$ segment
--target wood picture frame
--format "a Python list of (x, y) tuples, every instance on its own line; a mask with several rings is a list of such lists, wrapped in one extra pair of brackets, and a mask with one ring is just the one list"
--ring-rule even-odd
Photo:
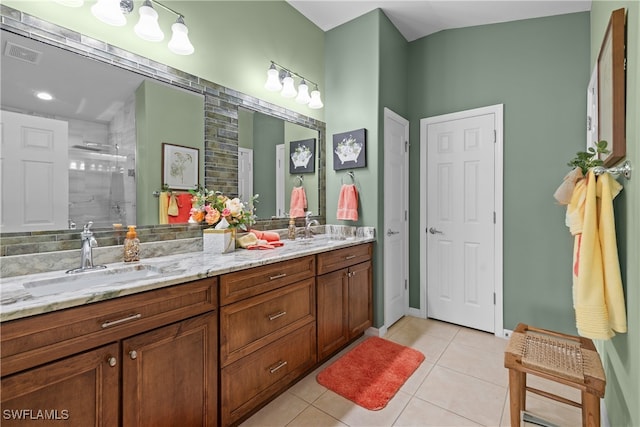
[(612, 12), (602, 43), (597, 60), (598, 86), (598, 140), (607, 140), (609, 153), (600, 157), (606, 167), (614, 165), (626, 156), (625, 119), (625, 30), (625, 9), (621, 8)]
[(197, 188), (199, 181), (199, 148), (189, 147), (166, 143), (162, 143), (162, 173), (163, 185), (166, 185), (169, 189), (178, 190), (188, 190)]

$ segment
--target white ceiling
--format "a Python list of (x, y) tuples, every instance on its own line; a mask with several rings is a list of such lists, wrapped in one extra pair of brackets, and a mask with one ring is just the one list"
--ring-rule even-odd
[(322, 30), (327, 31), (379, 7), (409, 42), (442, 30), (518, 20), (586, 11), (591, 10), (591, 0), (499, 0), (495, 1), (475, 0), (388, 0), (384, 1), (372, 0), (287, 0), (290, 4)]

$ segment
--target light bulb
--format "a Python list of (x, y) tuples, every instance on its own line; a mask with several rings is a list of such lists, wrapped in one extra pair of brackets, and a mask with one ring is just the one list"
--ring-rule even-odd
[(139, 9), (140, 18), (134, 29), (135, 33), (141, 38), (148, 41), (157, 42), (164, 40), (164, 34), (160, 28), (158, 22), (158, 14), (153, 8), (152, 4), (149, 0), (145, 0), (144, 4)]
[(297, 92), (294, 85), (294, 81), (289, 72), (287, 72), (286, 76), (283, 80), (283, 87), (281, 93), (282, 96), (286, 98), (292, 98), (296, 97), (297, 93)]
[(188, 29), (184, 22), (183, 17), (179, 16), (177, 20), (172, 26), (172, 37), (167, 47), (173, 52), (180, 55), (189, 55), (193, 54), (195, 50), (188, 37)]
[(308, 107), (314, 109), (318, 109), (323, 108), (323, 104), (321, 98), (321, 94), (316, 85), (315, 89), (311, 92), (311, 98), (309, 102)]
[(274, 63), (272, 63), (267, 72), (267, 80), (265, 84), (265, 88), (270, 91), (276, 92), (282, 90), (282, 85), (279, 76), (279, 72), (276, 67)]
[(308, 89), (308, 85), (306, 83), (304, 79), (303, 78), (298, 88), (298, 94), (296, 98), (296, 102), (300, 104), (308, 104), (310, 101), (310, 97)]
[(91, 8), (92, 14), (101, 21), (109, 25), (116, 26), (124, 26), (126, 23), (126, 19), (120, 8), (120, 0), (98, 0)]

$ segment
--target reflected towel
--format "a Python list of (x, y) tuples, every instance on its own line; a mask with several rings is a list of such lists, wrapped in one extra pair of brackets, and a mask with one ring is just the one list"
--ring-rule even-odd
[(622, 188), (608, 173), (597, 178), (590, 170), (585, 181), (581, 181), (576, 186), (571, 202), (568, 207), (572, 211), (570, 228), (574, 238), (573, 295), (577, 329), (580, 335), (593, 339), (610, 339), (617, 332), (626, 332), (626, 314), (615, 235), (615, 227), (612, 201)]
[(176, 203), (178, 207), (178, 216), (173, 216), (169, 215), (169, 223), (173, 224), (176, 223), (187, 223), (191, 215), (190, 213), (192, 206), (192, 195), (188, 193), (176, 194)]
[(336, 216), (338, 220), (345, 220), (358, 221), (358, 194), (356, 186), (353, 184), (343, 184), (340, 192)]
[(179, 211), (177, 199), (175, 194), (171, 193), (169, 197), (168, 216), (177, 216), (179, 215)]
[(294, 187), (291, 194), (289, 218), (304, 217), (307, 206), (307, 202), (306, 195), (305, 191), (303, 187)]
[(168, 192), (161, 192), (159, 196), (159, 224), (169, 224), (168, 213), (169, 196)]

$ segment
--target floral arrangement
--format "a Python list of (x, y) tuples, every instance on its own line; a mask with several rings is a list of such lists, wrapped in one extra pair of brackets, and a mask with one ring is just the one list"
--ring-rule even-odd
[(198, 186), (197, 190), (188, 190), (192, 196), (192, 207), (190, 215), (189, 223), (206, 223), (211, 226), (222, 229), (227, 228), (239, 228), (245, 230), (251, 225), (255, 223), (254, 206), (257, 201), (258, 195), (254, 195), (247, 206), (238, 198), (229, 198), (219, 191), (208, 190), (204, 187)]

